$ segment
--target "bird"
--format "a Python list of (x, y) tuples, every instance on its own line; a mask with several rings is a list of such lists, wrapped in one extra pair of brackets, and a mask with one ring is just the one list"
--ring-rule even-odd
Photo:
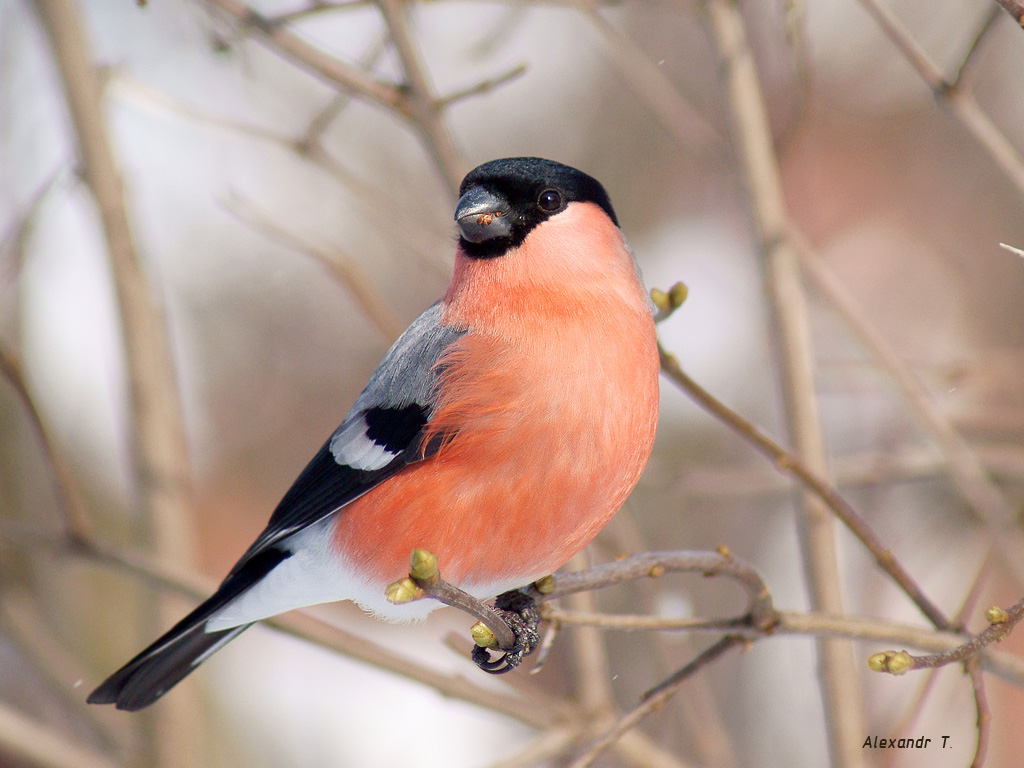
[(638, 481), (653, 449), (659, 406), (659, 362), (653, 305), (604, 187), (596, 179), (568, 165), (532, 156), (486, 162), (464, 176), (455, 212), (458, 235), (452, 279), (442, 298), (423, 312), (393, 344), (342, 421), (283, 496), (265, 528), (209, 598), (95, 689), (87, 701), (133, 711), (148, 707), (213, 654), (259, 620), (296, 608), (348, 599), (378, 618), (397, 622), (421, 619), (440, 603), (429, 599), (396, 606), (385, 599), (386, 586), (408, 575), (410, 553), (419, 547), (435, 553), (446, 581), (484, 600), (553, 573), (587, 545), (616, 513)]

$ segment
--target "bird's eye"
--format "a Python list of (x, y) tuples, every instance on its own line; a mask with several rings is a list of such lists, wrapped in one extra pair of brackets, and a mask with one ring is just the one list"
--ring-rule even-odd
[(540, 193), (537, 203), (540, 208), (548, 213), (558, 211), (562, 206), (562, 196), (557, 190), (551, 189), (546, 189)]

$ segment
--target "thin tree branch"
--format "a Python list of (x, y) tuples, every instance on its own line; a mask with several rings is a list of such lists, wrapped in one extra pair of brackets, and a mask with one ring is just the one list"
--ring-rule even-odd
[[(204, 125), (236, 133), (270, 143), (296, 153), (302, 160), (325, 172), (352, 193), (361, 207), (361, 213), (385, 235), (399, 243), (423, 265), (438, 274), (447, 276), (450, 270), (448, 266), (442, 266), (435, 254), (424, 253), (421, 242), (423, 233), (429, 232), (432, 238), (447, 235), (447, 229), (441, 229), (434, 220), (417, 220), (406, 227), (395, 228), (390, 212), (395, 204), (380, 188), (360, 178), (329, 153), (316, 134), (331, 107), (340, 108), (343, 97), (332, 100), (331, 105), (312, 120), (306, 131), (298, 138), (250, 123), (223, 117), (168, 95), (119, 72), (112, 80), (115, 94), (133, 105)], [(421, 237), (414, 238), (409, 235), (409, 231), (420, 233)], [(406, 216), (415, 216), (416, 211), (409, 211)]]
[(242, 28), (254, 32), (256, 39), (299, 67), (346, 92), (360, 95), (372, 103), (410, 116), (401, 88), (373, 77), (362, 70), (344, 63), (308, 43), (284, 26), (263, 15), (245, 3), (237, 0), (205, 0), (209, 5), (219, 10), (232, 19)]
[(1019, 26), (1024, 27), (1024, 2), (1021, 0), (995, 0), (1014, 20)]
[(535, 766), (546, 764), (550, 761), (562, 755), (576, 743), (584, 726), (582, 723), (578, 724), (547, 728), (512, 755), (488, 766), (488, 768), (535, 768)]
[(274, 222), (266, 211), (261, 211), (250, 201), (236, 194), (226, 202), (227, 209), (241, 221), (279, 244), (307, 255), (321, 265), (352, 299), (365, 315), (389, 343), (398, 338), (404, 328), (381, 297), (369, 276), (356, 259), (335, 246), (325, 247), (316, 245), (303, 237)]
[[(738, 635), (752, 641), (760, 638), (799, 635), (838, 637), (874, 644), (887, 643), (941, 653), (953, 651), (963, 645), (965, 638), (963, 634), (924, 628), (873, 618), (846, 615), (840, 616), (811, 612), (778, 611), (776, 623), (768, 629), (756, 627), (743, 617), (722, 619), (695, 617), (684, 618), (621, 614), (617, 615), (581, 613), (553, 607), (550, 611), (551, 620), (567, 625), (586, 625), (614, 631), (678, 631)], [(1024, 659), (1011, 653), (986, 647), (979, 653), (984, 669), (1016, 687), (1024, 688)]]
[[(819, 475), (827, 475), (827, 460), (817, 395), (807, 304), (800, 278), (795, 250), (785, 237), (788, 215), (767, 110), (739, 6), (729, 0), (707, 0), (705, 8), (731, 114), (734, 142), (746, 184), (772, 312), (775, 339), (781, 358), (781, 381), (786, 421), (795, 452), (806, 466)], [(839, 640), (819, 640), (817, 645), (821, 688), (832, 763), (841, 767), (865, 765), (864, 755), (856, 746), (857, 737), (866, 729), (850, 645)], [(824, 504), (811, 493), (803, 492), (797, 517), (805, 576), (812, 608), (842, 614), (843, 600), (838, 565), (834, 520)]]
[(572, 704), (537, 695), (512, 695), (492, 687), (480, 686), (461, 675), (444, 672), (411, 661), (406, 653), (396, 653), (383, 648), (377, 644), (341, 629), (333, 623), (327, 623), (304, 611), (295, 611), (263, 622), (270, 627), (435, 690), (444, 697), (463, 701), (540, 729), (573, 722), (576, 716)]
[(952, 87), (963, 87), (964, 83), (970, 76), (971, 71), (975, 68), (978, 58), (975, 54), (979, 51), (984, 40), (995, 26), (995, 23), (1000, 16), (999, 8), (993, 5), (989, 13), (972, 38), (958, 66), (955, 74), (951, 80)]
[(720, 130), (706, 119), (701, 111), (684, 98), (662, 70), (651, 60), (643, 49), (604, 18), (590, 0), (583, 0), (578, 5), (581, 12), (600, 36), (603, 44), (602, 50), (633, 92), (645, 103), (664, 130), (684, 147), (709, 145), (719, 148), (725, 147), (725, 139)]
[(5, 279), (20, 272), (21, 259), (25, 243), (32, 231), (36, 217), (46, 198), (54, 188), (69, 164), (66, 160), (61, 162), (49, 173), (24, 205), (16, 214), (5, 232), (0, 237), (0, 257), (9, 252), (13, 254), (10, 265), (0, 273), (0, 279)]
[(0, 751), (19, 763), (23, 762), (39, 768), (119, 768), (118, 764), (101, 755), (94, 753), (68, 741), (52, 729), (23, 715), (0, 701)]
[[(875, 671), (888, 672), (892, 674), (901, 675), (910, 671), (928, 668), (942, 667), (951, 663), (960, 662), (977, 655), (982, 649), (1008, 635), (1024, 616), (1024, 597), (1010, 608), (1005, 610), (995, 607), (988, 612), (990, 623), (988, 628), (968, 641), (950, 650), (925, 656), (915, 656), (902, 652), (888, 651), (872, 656), (873, 661), (870, 667)], [(895, 658), (889, 654), (896, 654)]]
[(36, 0), (36, 5), (53, 46), (55, 61), (60, 72), (83, 163), (83, 174), (95, 199), (106, 235), (116, 286), (130, 376), (132, 406), (137, 438), (136, 462), (145, 505), (151, 510), (158, 552), (179, 562), (188, 560), (187, 505), (187, 457), (175, 374), (163, 315), (154, 291), (148, 286), (131, 233), (121, 180), (109, 145), (100, 92), (76, 5), (70, 0)]
[(678, 690), (688, 678), (729, 650), (746, 642), (742, 637), (728, 636), (722, 638), (661, 684), (647, 693), (639, 705), (621, 717), (605, 734), (595, 741), (570, 764), (569, 768), (588, 768), (610, 746), (624, 734), (637, 726), (647, 715), (663, 706)]
[[(925, 707), (929, 696), (935, 690), (936, 684), (939, 679), (938, 670), (933, 670), (927, 674), (927, 680), (914, 699), (908, 703), (904, 713), (896, 720), (891, 728), (891, 733), (906, 733), (914, 729), (918, 719)], [(963, 626), (969, 617), (974, 611), (982, 593), (990, 567), (992, 558), (991, 554), (984, 560), (956, 614), (952, 620), (955, 626)], [(890, 754), (884, 762), (883, 768), (890, 768), (895, 765), (895, 754)]]
[(664, 551), (641, 553), (582, 571), (551, 576), (548, 588), (536, 594), (539, 600), (551, 600), (582, 591), (590, 591), (636, 579), (660, 578), (669, 573), (700, 573), (707, 576), (723, 576), (737, 581), (747, 593), (749, 601), (747, 613), (753, 625), (769, 631), (776, 619), (776, 613), (769, 590), (755, 569), (748, 563), (727, 553), (690, 551)]
[[(713, 765), (722, 768), (735, 768), (738, 764), (731, 734), (725, 722), (722, 703), (708, 680), (699, 677), (691, 680), (686, 696), (678, 700), (677, 712), (665, 715), (677, 721), (677, 726), (669, 725), (663, 726), (685, 732), (688, 743), (692, 745), (687, 754), (689, 762), (699, 765)], [(645, 536), (638, 525), (633, 505), (627, 504), (601, 533), (596, 542), (610, 558), (618, 559), (622, 552), (644, 552), (649, 550)], [(630, 602), (636, 612), (655, 613), (665, 598), (671, 598), (679, 592), (674, 579), (650, 578), (632, 582)], [(657, 658), (650, 659), (653, 675), (667, 675), (669, 670), (678, 666), (679, 658), (695, 653), (692, 642), (661, 633), (652, 639)], [(616, 747), (618, 751), (629, 742), (620, 739)], [(724, 548), (716, 553), (724, 557), (728, 551)], [(556, 619), (551, 626), (562, 626)], [(617, 661), (617, 656), (612, 656), (613, 666)]]
[[(592, 721), (606, 717), (615, 711), (615, 701), (611, 683), (612, 678), (604, 636), (597, 629), (582, 627), (572, 635), (572, 668), (575, 696), (585, 720)], [(585, 590), (566, 595), (565, 600), (571, 608), (584, 611), (596, 610), (595, 593), (591, 590)], [(566, 566), (572, 570), (583, 570), (588, 562), (587, 552), (580, 552)]]
[(492, 606), (444, 580), (441, 576), (438, 559), (434, 554), (424, 549), (417, 549), (412, 552), (409, 576), (388, 586), (385, 595), (391, 603), (402, 604), (426, 598), (434, 599), (464, 612), (484, 623), (493, 633), (500, 649), (511, 649), (516, 641), (515, 631)]
[[(83, 19), (74, 0), (35, 0), (36, 11), (51, 45), (54, 64), (63, 89), (86, 184), (92, 194), (105, 238), (115, 288), (128, 373), (133, 467), (143, 515), (156, 557), (163, 560), (189, 564), (192, 556), (190, 519), (188, 458), (178, 385), (169, 337), (158, 292), (149, 284), (134, 241), (122, 184), (107, 129), (100, 83), (93, 61)], [(154, 746), (161, 765), (178, 766), (184, 758), (179, 745), (201, 731), (194, 698), (182, 696), (156, 722)], [(169, 615), (178, 611), (176, 603), (163, 601), (159, 607)]]
[(322, 0), (314, 0), (307, 7), (287, 12), (283, 12), (267, 18), (272, 25), (279, 26), (304, 20), (319, 14), (369, 6), (372, 0), (344, 0), (340, 2), (326, 2)]
[(866, 522), (831, 485), (742, 417), (732, 411), (700, 386), (682, 370), (677, 359), (660, 349), (662, 370), (703, 408), (743, 437), (760, 452), (769, 458), (780, 472), (793, 476), (819, 497), (872, 554), (879, 567), (893, 579), (929, 620), (939, 629), (951, 629), (950, 623), (943, 613), (926, 595)]
[(40, 443), (43, 455), (49, 465), (63, 525), (65, 535), (72, 539), (89, 537), (93, 531), (87, 506), (70, 467), (63, 454), (51, 438), (44, 424), (40, 413), (24, 379), (19, 358), (0, 341), (0, 373), (14, 390), (20, 401)]
[(631, 730), (622, 733), (611, 747), (619, 759), (620, 763), (631, 768), (697, 768), (697, 764), (690, 761), (684, 761), (670, 753), (655, 740), (638, 730)]
[[(926, 479), (945, 478), (949, 476), (948, 462), (932, 448), (922, 446), (891, 453), (883, 451), (851, 454), (833, 457), (832, 463), (835, 485), (840, 488), (872, 488)], [(791, 492), (792, 479), (773, 473), (762, 465), (740, 465), (681, 469), (670, 478), (671, 486), (690, 496), (729, 497), (761, 497), (767, 494)], [(978, 446), (971, 446), (988, 475), (996, 479), (1018, 480), (1024, 477), (1024, 451), (1012, 446)]]
[(405, 95), (407, 114), (419, 132), (444, 180), (451, 195), (455, 197), (465, 171), (443, 118), (442, 105), (435, 96), (419, 48), (414, 39), (409, 22), (409, 6), (402, 0), (377, 0), (389, 30), (403, 68), (406, 79)]
[(528, 70), (528, 66), (524, 63), (520, 63), (501, 74), (486, 79), (476, 84), (451, 93), (437, 100), (438, 108), (444, 109), (461, 100), (488, 93), (523, 76)]
[(975, 751), (970, 768), (982, 768), (988, 751), (991, 728), (991, 712), (988, 705), (985, 682), (979, 661), (977, 657), (971, 657), (965, 661), (965, 668), (971, 679), (976, 709), (976, 722), (978, 734)]
[(791, 224), (787, 233), (799, 252), (803, 269), (819, 292), (898, 387), (912, 412), (942, 453), (960, 494), (987, 526), (991, 543), (1000, 554), (1003, 563), (1016, 578), (1018, 585), (1024, 586), (1024, 534), (1017, 524), (1017, 516), (991, 479), (972, 449), (946, 418), (931, 394), (903, 362), (882, 335), (860, 309), (856, 301), (820, 258), (800, 231)]
[[(861, 4), (874, 19), (883, 32), (898, 49), (933, 93), (941, 104), (947, 107), (950, 111), (972, 135), (1006, 177), (1024, 194), (1024, 159), (980, 107), (973, 95), (961, 88), (953, 87), (923, 49), (890, 9), (877, 0), (860, 0)], [(1015, 19), (1021, 20), (1019, 0), (997, 0)]]
[[(329, 126), (353, 101), (350, 93), (340, 93), (334, 95), (326, 107), (321, 110), (311, 121), (305, 132), (297, 143), (300, 150), (317, 145), (322, 145), (321, 141)], [(364, 70), (372, 69), (386, 50), (386, 39), (383, 35), (369, 43), (359, 61), (359, 67)]]

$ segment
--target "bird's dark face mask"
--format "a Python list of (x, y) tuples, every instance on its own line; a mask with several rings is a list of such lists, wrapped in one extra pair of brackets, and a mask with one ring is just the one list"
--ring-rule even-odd
[(563, 211), (572, 202), (591, 202), (601, 207), (617, 225), (617, 220), (606, 192), (598, 181), (580, 171), (553, 161), (537, 158), (512, 158), (485, 163), (469, 173), (462, 184), (455, 214), (460, 233), (460, 245), (467, 256), (480, 259), (499, 257), (519, 246), (537, 225)]

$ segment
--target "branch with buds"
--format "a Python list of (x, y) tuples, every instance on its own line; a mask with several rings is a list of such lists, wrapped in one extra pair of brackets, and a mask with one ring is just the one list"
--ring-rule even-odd
[[(480, 667), (490, 672), (508, 672), (535, 648), (539, 638), (535, 636), (541, 613), (534, 620), (530, 611), (537, 604), (578, 592), (593, 590), (640, 578), (658, 578), (668, 573), (700, 573), (705, 576), (724, 576), (740, 583), (749, 596), (748, 610), (742, 615), (727, 622), (738, 628), (753, 628), (764, 634), (770, 633), (779, 620), (769, 590), (753, 566), (735, 557), (724, 546), (713, 552), (671, 551), (642, 553), (580, 572), (548, 576), (524, 588), (500, 595), (491, 606), (444, 580), (441, 575), (437, 556), (423, 548), (412, 551), (409, 576), (389, 585), (385, 593), (390, 603), (401, 604), (424, 598), (432, 598), (468, 613), (479, 620), (470, 630), (475, 647), (473, 658)], [(488, 648), (504, 651), (505, 655), (495, 662), (489, 661)]]
[(990, 626), (972, 639), (953, 649), (940, 653), (923, 656), (914, 656), (905, 651), (888, 650), (874, 654), (868, 658), (868, 666), (872, 671), (883, 672), (898, 676), (913, 670), (940, 667), (951, 663), (962, 662), (977, 655), (984, 648), (1008, 635), (1024, 616), (1024, 597), (1007, 610), (997, 606), (990, 607), (985, 613)]

